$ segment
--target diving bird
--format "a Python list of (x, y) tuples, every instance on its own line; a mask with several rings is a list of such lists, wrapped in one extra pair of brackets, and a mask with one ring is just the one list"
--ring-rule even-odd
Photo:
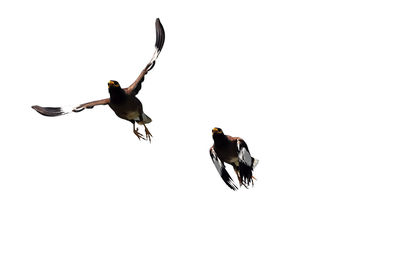
[[(121, 88), (120, 84), (117, 81), (111, 80), (108, 83), (109, 98), (93, 101), (79, 105), (71, 109), (60, 107), (50, 107), (32, 106), (33, 109), (45, 116), (49, 116), (53, 117), (67, 114), (71, 112), (79, 112), (86, 109), (90, 109), (98, 105), (108, 105), (115, 113), (120, 118), (130, 121), (133, 125), (133, 131), (138, 138), (151, 141), (152, 135), (146, 126), (146, 125), (152, 121), (151, 118), (144, 113), (142, 104), (136, 96), (139, 92), (142, 86), (142, 83), (146, 74), (153, 68), (158, 57), (163, 47), (165, 39), (165, 34), (164, 29), (158, 17), (155, 22), (156, 32), (156, 36), (155, 51), (149, 63), (145, 67), (134, 82), (128, 88)], [(144, 137), (135, 127), (135, 123), (144, 126), (146, 136)]]
[(233, 166), (235, 172), (238, 178), (240, 186), (244, 185), (247, 188), (250, 184), (254, 185), (254, 181), (253, 170), (258, 163), (258, 160), (252, 157), (245, 141), (239, 137), (234, 137), (224, 134), (221, 128), (212, 128), (212, 134), (214, 143), (210, 150), (210, 155), (214, 164), (223, 180), (232, 190), (237, 190), (238, 188), (227, 171), (224, 163), (227, 163)]

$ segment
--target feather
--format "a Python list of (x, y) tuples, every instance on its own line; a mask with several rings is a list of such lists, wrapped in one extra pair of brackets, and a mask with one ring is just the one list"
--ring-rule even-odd
[(234, 191), (238, 189), (234, 182), (227, 171), (226, 172), (225, 166), (221, 160), (218, 157), (214, 149), (212, 147), (210, 150), (210, 155), (214, 164), (217, 169), (218, 172), (225, 183)]

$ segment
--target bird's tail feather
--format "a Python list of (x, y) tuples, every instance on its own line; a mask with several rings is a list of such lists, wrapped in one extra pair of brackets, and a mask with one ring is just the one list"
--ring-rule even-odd
[(241, 183), (247, 188), (250, 184), (254, 185), (253, 178), (253, 166), (249, 166), (243, 163), (240, 163), (239, 166), (239, 174)]
[(152, 121), (152, 119), (144, 113), (142, 115), (143, 119), (143, 123), (145, 124), (153, 122)]
[(252, 168), (253, 169), (258, 165), (259, 161), (258, 159), (252, 158), (253, 159)]

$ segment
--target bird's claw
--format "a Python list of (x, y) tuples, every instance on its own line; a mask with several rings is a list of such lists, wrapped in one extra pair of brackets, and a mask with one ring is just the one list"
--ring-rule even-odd
[(151, 137), (153, 137), (149, 130), (148, 131), (147, 127), (145, 127), (146, 139), (149, 140), (150, 144), (151, 142)]
[(144, 135), (140, 133), (137, 127), (135, 130), (134, 128), (134, 133), (138, 138), (140, 140), (142, 139), (145, 140), (147, 139), (142, 136)]

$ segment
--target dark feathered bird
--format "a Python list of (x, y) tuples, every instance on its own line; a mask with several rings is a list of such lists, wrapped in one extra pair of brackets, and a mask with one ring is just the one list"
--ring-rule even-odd
[[(47, 116), (58, 116), (73, 112), (79, 112), (85, 109), (90, 109), (98, 105), (108, 105), (115, 113), (118, 117), (132, 122), (135, 135), (140, 139), (148, 139), (150, 142), (152, 136), (146, 126), (146, 125), (152, 121), (143, 111), (143, 107), (141, 102), (136, 96), (141, 89), (141, 85), (144, 80), (145, 75), (154, 67), (155, 62), (163, 47), (165, 38), (165, 34), (164, 29), (159, 19), (157, 18), (155, 23), (156, 27), (156, 35), (155, 52), (149, 63), (147, 64), (138, 77), (129, 87), (122, 89), (117, 81), (109, 80), (108, 87), (110, 98), (90, 102), (79, 105), (71, 109), (67, 109), (60, 107), (49, 107), (33, 106), (31, 107), (41, 114)], [(135, 123), (137, 123), (144, 126), (145, 130), (146, 138), (140, 133), (137, 128), (135, 130)]]
[(253, 170), (259, 161), (252, 157), (245, 141), (238, 137), (233, 137), (224, 134), (220, 128), (213, 128), (212, 133), (214, 144), (210, 149), (210, 155), (220, 175), (225, 183), (233, 190), (237, 190), (238, 188), (227, 171), (224, 163), (227, 163), (233, 166), (239, 181), (240, 186), (243, 185), (247, 188), (250, 184), (254, 185), (254, 181)]

